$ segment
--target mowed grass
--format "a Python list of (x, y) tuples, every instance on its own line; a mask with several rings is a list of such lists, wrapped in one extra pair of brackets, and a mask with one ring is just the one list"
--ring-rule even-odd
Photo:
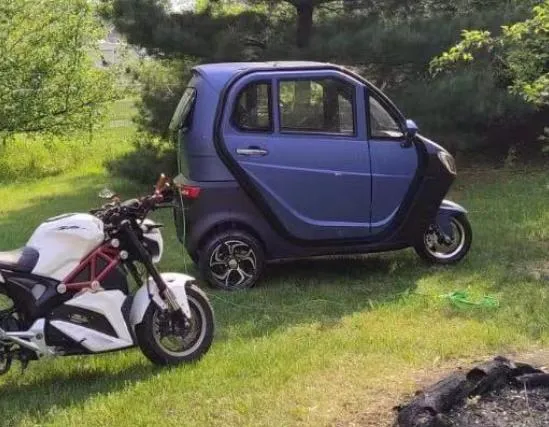
[[(411, 250), (378, 255), (307, 260), (269, 265), (262, 282), (251, 291), (236, 293), (217, 292), (205, 286), (215, 309), (217, 330), (212, 350), (198, 363), (170, 369), (153, 367), (137, 349), (99, 356), (63, 358), (32, 363), (22, 376), (16, 364), (9, 375), (0, 378), (0, 425), (5, 426), (256, 426), (389, 425), (393, 415), (390, 409), (415, 389), (417, 379), (466, 360), (534, 349), (549, 344), (549, 283), (540, 277), (549, 257), (549, 172), (462, 171), (450, 196), (468, 208), (474, 232), (473, 247), (468, 257), (458, 266), (444, 268), (425, 266)], [(128, 198), (147, 190), (108, 177), (99, 166), (31, 183), (5, 185), (0, 188), (0, 250), (22, 245), (35, 227), (46, 217), (69, 211), (85, 211), (101, 203), (96, 194), (106, 184)], [(165, 226), (166, 251), (161, 270), (196, 272), (177, 241), (170, 212), (154, 214)], [(487, 294), (496, 296), (501, 304), (497, 309), (476, 308), (457, 309), (441, 296), (455, 290), (468, 290), (475, 299)]]

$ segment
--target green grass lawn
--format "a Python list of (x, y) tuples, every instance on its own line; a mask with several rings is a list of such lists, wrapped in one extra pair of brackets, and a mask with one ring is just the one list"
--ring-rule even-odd
[[(10, 374), (0, 378), (0, 426), (225, 426), (360, 425), (384, 426), (392, 420), (391, 408), (415, 388), (416, 380), (434, 371), (455, 365), (460, 361), (546, 346), (549, 340), (549, 282), (537, 279), (535, 273), (549, 265), (549, 172), (462, 172), (450, 195), (469, 209), (474, 235), (472, 250), (464, 262), (450, 268), (426, 267), (411, 250), (385, 254), (345, 258), (327, 258), (269, 265), (262, 282), (252, 291), (225, 294), (205, 287), (214, 305), (218, 327), (211, 351), (198, 364), (163, 370), (153, 367), (138, 350), (88, 357), (71, 357), (33, 363), (22, 376), (16, 363)], [(96, 194), (105, 184), (130, 198), (145, 190), (109, 177), (101, 167), (86, 165), (72, 172), (32, 182), (0, 186), (0, 251), (22, 245), (36, 226), (47, 217), (69, 211), (85, 211), (101, 203)], [(177, 241), (169, 212), (155, 215), (165, 224), (166, 254), (161, 266), (163, 271), (184, 271), (183, 250)], [(476, 299), (488, 294), (496, 296), (501, 304), (497, 309), (455, 309), (441, 295), (464, 288)], [(187, 258), (189, 271), (196, 272)]]
[(123, 99), (113, 103), (108, 107), (105, 120), (102, 125), (91, 132), (87, 131), (80, 131), (65, 135), (17, 134), (4, 145), (0, 145), (0, 183), (31, 181), (50, 176), (56, 176), (62, 173), (89, 168), (95, 169), (103, 162), (114, 160), (131, 150), (135, 129), (132, 120), (135, 108), (133, 99)]

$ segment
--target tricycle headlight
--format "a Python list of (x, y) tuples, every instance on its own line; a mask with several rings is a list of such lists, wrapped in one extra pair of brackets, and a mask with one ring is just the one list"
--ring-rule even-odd
[(438, 156), (440, 160), (445, 167), (451, 174), (455, 175), (457, 174), (457, 170), (454, 158), (451, 154), (445, 151), (438, 151)]

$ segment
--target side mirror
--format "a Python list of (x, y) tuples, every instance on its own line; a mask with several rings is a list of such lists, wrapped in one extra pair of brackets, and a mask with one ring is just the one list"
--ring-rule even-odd
[(412, 146), (413, 144), (413, 139), (417, 133), (418, 132), (418, 128), (416, 124), (413, 120), (407, 118), (406, 123), (406, 129), (405, 140), (401, 145), (402, 147), (407, 148)]
[(406, 122), (406, 128), (407, 134), (409, 137), (413, 137), (417, 134), (418, 130), (418, 127), (414, 121), (410, 119), (407, 119)]

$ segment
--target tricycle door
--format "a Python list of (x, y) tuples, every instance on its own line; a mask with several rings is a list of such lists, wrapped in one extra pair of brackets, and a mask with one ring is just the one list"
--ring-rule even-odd
[(304, 241), (320, 241), (367, 238), (370, 234), (371, 174), (365, 118), (359, 111), (364, 111), (363, 84), (337, 71), (302, 70), (252, 74), (239, 80), (229, 92), (222, 122), (222, 142), (236, 177), (272, 224), (289, 237)]
[(369, 90), (365, 90), (366, 97), (368, 124), (368, 137), (370, 149), (372, 176), (372, 234), (390, 231), (400, 223), (399, 219), (405, 214), (408, 207), (409, 201), (413, 199), (413, 183), (418, 171), (419, 159), (418, 152), (415, 145), (408, 141), (404, 124), (397, 111), (382, 97)]

